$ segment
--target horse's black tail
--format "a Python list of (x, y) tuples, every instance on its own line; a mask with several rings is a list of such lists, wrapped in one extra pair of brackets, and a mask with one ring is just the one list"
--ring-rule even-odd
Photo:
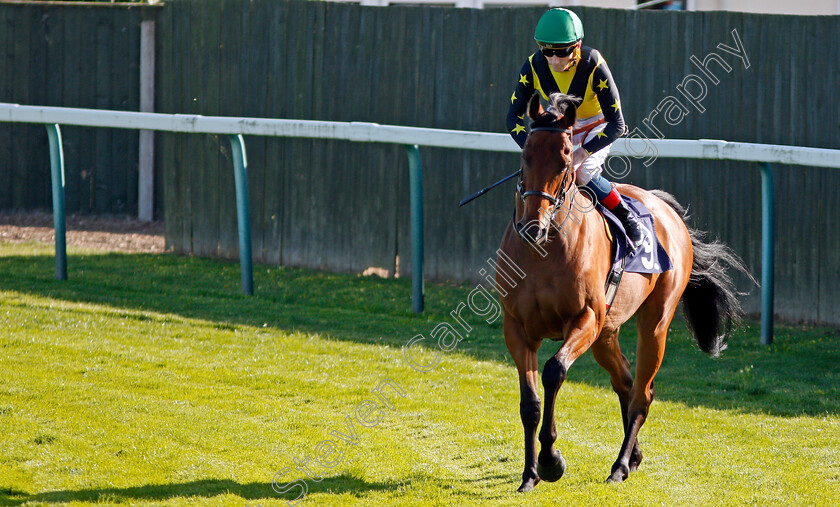
[(682, 296), (685, 316), (691, 330), (701, 350), (715, 357), (726, 348), (726, 340), (733, 327), (741, 321), (743, 313), (733, 282), (727, 272), (727, 265), (736, 268), (757, 284), (740, 258), (725, 244), (716, 240), (704, 241), (706, 233), (688, 226), (687, 221), (689, 217), (686, 209), (681, 206), (672, 195), (660, 190), (655, 190), (650, 192), (664, 201), (678, 213), (686, 224), (691, 239), (694, 257), (689, 282)]

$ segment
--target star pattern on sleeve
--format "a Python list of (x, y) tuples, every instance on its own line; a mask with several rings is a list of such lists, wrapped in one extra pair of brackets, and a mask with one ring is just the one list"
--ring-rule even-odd
[(527, 78), (528, 77), (524, 74), (520, 74), (520, 77), (519, 82), (523, 84), (523, 85), (527, 85), (529, 84)]
[(521, 132), (524, 132), (525, 130), (524, 126), (522, 125), (517, 124), (515, 128), (512, 131), (513, 134), (517, 134)]
[(515, 92), (514, 92), (511, 97), (511, 103), (512, 103), (516, 100), (517, 96), (516, 98)]
[(606, 137), (606, 133), (602, 130), (597, 134), (597, 138)]
[(617, 97), (615, 101), (615, 102), (612, 106), (613, 108), (616, 112), (620, 110), (621, 108), (620, 100)]
[(598, 83), (597, 88), (601, 91), (608, 88), (607, 80), (605, 79), (601, 80), (600, 79), (599, 85)]

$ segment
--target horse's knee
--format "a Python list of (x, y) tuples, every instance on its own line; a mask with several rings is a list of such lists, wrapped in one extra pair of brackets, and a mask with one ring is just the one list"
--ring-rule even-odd
[(528, 400), (523, 399), (520, 404), (520, 416), (524, 427), (529, 428), (536, 428), (540, 420), (540, 401), (539, 397), (534, 397)]
[(566, 377), (567, 369), (559, 360), (553, 357), (546, 362), (542, 376), (542, 383), (547, 392), (558, 388), (562, 384)]
[(626, 397), (630, 392), (632, 388), (633, 384), (633, 378), (629, 371), (625, 371), (617, 378), (611, 378), (611, 384), (615, 393), (622, 397)]

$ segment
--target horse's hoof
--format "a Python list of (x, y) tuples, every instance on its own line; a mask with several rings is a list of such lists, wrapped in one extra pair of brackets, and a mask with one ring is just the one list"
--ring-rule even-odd
[(527, 479), (524, 479), (521, 485), (516, 491), (520, 493), (532, 491), (539, 482), (541, 478), (531, 478)]
[(537, 472), (540, 478), (548, 482), (554, 482), (560, 479), (564, 474), (566, 467), (566, 463), (564, 459), (561, 455), (555, 464), (551, 466), (545, 466), (537, 462)]
[(615, 468), (605, 482), (609, 483), (620, 483), (627, 479), (629, 471), (626, 467), (621, 466)]

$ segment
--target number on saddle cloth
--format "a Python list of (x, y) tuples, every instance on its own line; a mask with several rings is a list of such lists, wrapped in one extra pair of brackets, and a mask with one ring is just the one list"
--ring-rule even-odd
[(669, 270), (673, 267), (670, 258), (657, 239), (652, 213), (640, 202), (623, 194), (623, 198), (639, 219), (646, 233), (643, 246), (634, 252), (629, 246), (629, 241), (619, 219), (604, 207), (599, 204), (595, 205), (606, 218), (615, 241), (613, 264), (622, 259), (626, 259), (625, 270), (629, 272), (646, 273), (661, 273)]

